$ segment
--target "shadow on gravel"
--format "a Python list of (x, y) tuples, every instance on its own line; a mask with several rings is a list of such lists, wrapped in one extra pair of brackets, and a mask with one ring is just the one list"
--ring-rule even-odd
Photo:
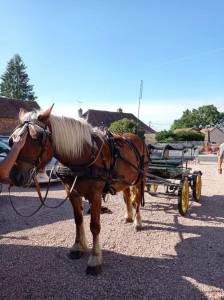
[[(52, 208), (42, 207), (34, 216), (28, 217), (23, 217), (16, 214), (12, 207), (7, 194), (2, 194), (4, 195), (0, 195), (0, 240), (3, 234), (22, 230), (50, 224), (60, 221), (72, 219), (74, 220), (73, 208), (68, 199), (62, 206), (56, 208)], [(13, 204), (18, 212), (24, 215), (29, 215), (37, 209), (40, 205), (40, 201), (38, 197), (27, 196), (20, 196), (18, 192), (27, 191), (27, 189), (22, 189), (13, 191), (11, 197)], [(46, 204), (52, 206), (56, 206), (63, 202), (64, 198), (47, 198)], [(89, 205), (88, 201), (83, 199), (83, 214), (85, 215), (89, 214)], [(50, 193), (57, 190), (63, 190), (63, 186), (54, 184), (56, 185), (52, 185), (52, 189)], [(105, 206), (102, 206), (102, 214), (110, 214), (113, 212)], [(34, 192), (34, 189), (29, 189), (28, 192)], [(14, 217), (14, 222), (12, 222), (12, 214)], [(44, 191), (42, 194), (44, 195)]]
[[(14, 245), (0, 245), (1, 261), (0, 284), (0, 299), (7, 299), (119, 299), (207, 299), (202, 292), (197, 289), (186, 277), (189, 277), (202, 283), (222, 287), (221, 277), (217, 278), (220, 271), (222, 271), (222, 264), (220, 265), (219, 258), (215, 257), (217, 268), (216, 273), (210, 274), (208, 260), (208, 256), (200, 252), (198, 248), (204, 245), (204, 241), (199, 238), (192, 238), (177, 246), (177, 257), (168, 257), (163, 259), (128, 256), (113, 252), (104, 250), (103, 253), (104, 260), (103, 273), (97, 277), (84, 275), (87, 262), (87, 256), (78, 261), (70, 261), (66, 255), (68, 249), (62, 248), (38, 247)], [(189, 251), (192, 246), (196, 247), (193, 252), (193, 257)]]
[[(215, 226), (213, 221), (222, 222), (224, 215), (224, 197), (214, 195), (214, 197), (203, 197), (201, 206), (193, 206), (186, 218), (207, 221), (208, 226), (204, 226), (185, 225), (179, 223), (180, 215), (174, 214), (172, 223), (154, 222), (147, 220), (143, 220), (144, 229), (175, 233), (179, 234), (179, 242), (175, 247), (176, 255), (161, 258), (133, 256), (116, 253), (112, 251), (103, 250), (104, 265), (102, 274), (97, 277), (85, 276), (85, 269), (87, 265), (88, 255), (77, 261), (72, 261), (67, 258), (68, 249), (61, 247), (44, 247), (7, 244), (7, 237), (1, 237), (0, 241), (6, 244), (0, 244), (0, 299), (167, 299), (220, 299), (219, 294), (215, 289), (224, 289), (223, 271), (224, 267), (224, 228)], [(58, 210), (52, 210), (52, 215), (50, 220), (51, 210), (42, 212), (42, 216), (38, 215), (29, 220), (30, 224), (23, 223), (28, 221), (17, 216), (16, 227), (12, 224), (0, 225), (0, 234), (12, 231), (48, 224), (73, 217), (71, 205), (67, 203)], [(150, 240), (146, 240), (145, 247), (150, 247)], [(207, 297), (198, 287), (206, 290)], [(7, 203), (3, 209), (11, 209)], [(26, 240), (26, 236), (20, 236), (21, 240)], [(164, 241), (164, 252), (166, 252), (166, 246)], [(9, 223), (10, 218), (4, 221)], [(0, 210), (0, 220), (2, 221)]]
[(224, 221), (224, 196), (220, 195), (215, 195), (211, 196), (203, 196), (201, 201), (201, 205), (199, 206), (193, 206), (190, 211), (190, 213), (187, 218), (189, 218), (197, 220), (202, 220), (208, 222), (219, 222), (223, 223)]
[[(32, 217), (22, 217), (16, 214), (11, 205), (8, 196), (1, 197), (0, 222), (0, 236), (4, 234), (8, 233), (36, 227), (54, 223), (60, 221), (64, 220), (73, 219), (73, 211), (72, 207), (68, 201), (59, 208), (55, 209), (51, 209), (43, 207)], [(12, 196), (12, 200), (14, 205), (18, 211), (22, 214), (28, 215), (35, 211), (39, 207), (40, 203), (38, 198), (29, 196), (25, 197), (20, 197)], [(57, 199), (49, 198), (47, 202), (50, 205), (57, 205), (63, 199)], [(11, 222), (13, 218), (15, 222)]]
[(165, 211), (167, 213), (173, 214), (175, 210), (176, 211), (178, 212), (178, 200), (174, 198), (171, 199), (173, 199), (177, 202), (175, 203), (169, 202), (170, 200), (170, 198), (167, 198), (167, 202), (149, 202), (147, 207), (141, 207), (141, 210), (156, 211)]

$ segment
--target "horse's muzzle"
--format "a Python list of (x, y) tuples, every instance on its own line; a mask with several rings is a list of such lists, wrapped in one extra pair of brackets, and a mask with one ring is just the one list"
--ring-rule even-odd
[(17, 186), (29, 186), (31, 184), (32, 180), (32, 174), (35, 173), (31, 170), (27, 172), (28, 171), (22, 170), (18, 170), (15, 168), (13, 168), (10, 173), (9, 177), (13, 184)]

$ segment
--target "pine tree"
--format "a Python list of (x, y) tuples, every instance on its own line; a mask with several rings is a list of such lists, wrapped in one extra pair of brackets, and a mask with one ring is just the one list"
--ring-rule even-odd
[(28, 84), (29, 80), (28, 74), (26, 72), (26, 67), (22, 60), (22, 58), (17, 54), (8, 62), (7, 67), (5, 72), (1, 77), (2, 82), (0, 84), (0, 95), (12, 98), (26, 100), (24, 99), (35, 100), (35, 97), (36, 98), (33, 91), (33, 85)]

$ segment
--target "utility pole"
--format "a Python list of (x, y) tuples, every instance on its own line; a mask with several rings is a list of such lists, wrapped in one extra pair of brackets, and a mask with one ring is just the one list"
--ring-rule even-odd
[(139, 94), (138, 109), (138, 115), (137, 128), (137, 132), (138, 130), (139, 117), (140, 113), (140, 104), (142, 99), (143, 85), (143, 80), (141, 80), (140, 83), (140, 90)]
[(76, 102), (77, 102), (79, 106), (78, 113), (78, 117), (82, 117), (83, 112), (81, 106), (83, 102), (84, 101), (76, 100)]
[(78, 104), (81, 109), (81, 105), (83, 104), (83, 101), (77, 100), (76, 101)]

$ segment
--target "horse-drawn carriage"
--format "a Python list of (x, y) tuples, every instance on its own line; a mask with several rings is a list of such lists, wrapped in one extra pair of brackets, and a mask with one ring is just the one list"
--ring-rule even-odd
[[(179, 198), (179, 208), (182, 215), (187, 212), (189, 201), (189, 186), (191, 186), (194, 198), (199, 202), (201, 194), (201, 171), (191, 174), (187, 166), (184, 172), (183, 161), (176, 157), (168, 158), (166, 152), (168, 146), (161, 150), (161, 156), (155, 151), (154, 158), (151, 150), (151, 159), (150, 163), (147, 149), (145, 144), (137, 135), (129, 133), (104, 135), (106, 133), (96, 130), (84, 121), (54, 116), (51, 113), (53, 106), (43, 112), (30, 112), (20, 111), (20, 123), (9, 138), (10, 145), (25, 132), (28, 133), (25, 144), (18, 157), (10, 173), (11, 182), (18, 186), (28, 186), (36, 177), (37, 172), (44, 167), (55, 156), (60, 163), (72, 171), (74, 175), (61, 178), (73, 208), (76, 226), (76, 233), (75, 242), (70, 251), (69, 258), (78, 259), (88, 250), (83, 219), (82, 198), (88, 200), (91, 207), (90, 228), (93, 237), (92, 250), (88, 262), (86, 273), (96, 275), (101, 271), (102, 255), (99, 238), (100, 234), (100, 217), (102, 197), (108, 193), (114, 194), (122, 191), (126, 207), (125, 222), (134, 222), (134, 227), (137, 231), (142, 228), (140, 209), (140, 203), (144, 204), (144, 186), (146, 181), (148, 191), (160, 184), (166, 186), (168, 194), (178, 192)], [(43, 200), (40, 196), (41, 206), (45, 205), (47, 193)], [(41, 194), (38, 185), (35, 179), (38, 194)], [(156, 150), (154, 145), (152, 149)]]
[(201, 192), (202, 184), (201, 175), (202, 175), (201, 171), (194, 171), (192, 174), (191, 168), (188, 167), (188, 162), (194, 159), (194, 155), (195, 147), (192, 145), (186, 145), (178, 144), (174, 145), (168, 144), (157, 144), (153, 145), (148, 145), (148, 148), (150, 157), (149, 170), (149, 174), (147, 178), (146, 189), (151, 195), (158, 194), (158, 187), (163, 185), (165, 190), (164, 193), (170, 195), (178, 196), (178, 208), (181, 215), (185, 215), (187, 213), (189, 205), (190, 197), (191, 196), (192, 200), (199, 202), (201, 198)]

